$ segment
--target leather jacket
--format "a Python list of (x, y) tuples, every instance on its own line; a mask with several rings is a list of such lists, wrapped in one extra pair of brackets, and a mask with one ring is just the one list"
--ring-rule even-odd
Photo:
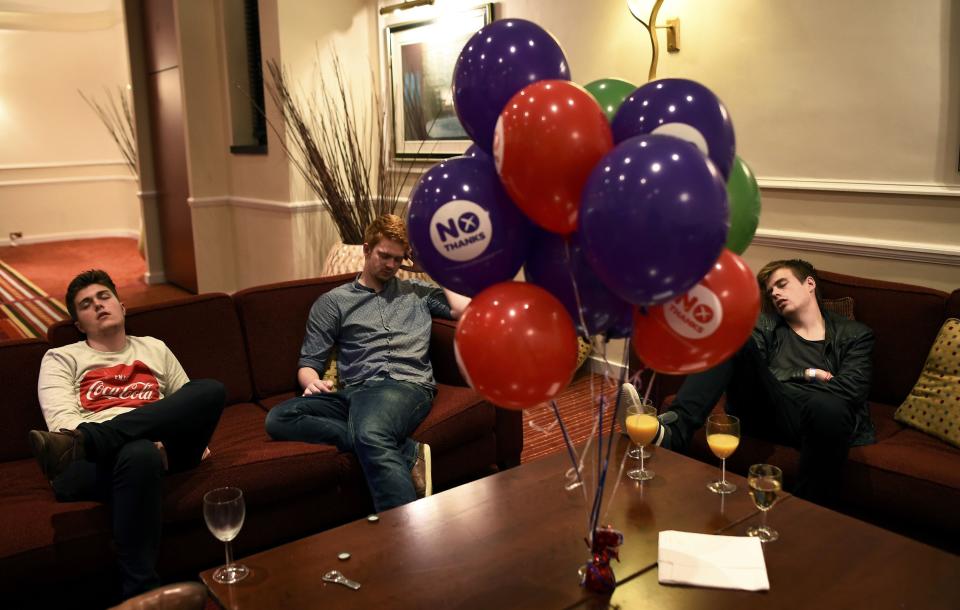
[[(833, 377), (830, 381), (822, 384), (823, 389), (847, 401), (855, 416), (855, 427), (850, 446), (875, 443), (874, 430), (867, 404), (872, 372), (872, 352), (875, 340), (872, 330), (864, 324), (821, 309), (825, 323), (825, 336), (824, 355)], [(792, 332), (782, 316), (762, 313), (753, 330), (753, 338), (765, 362), (769, 365), (786, 340), (787, 334)], [(804, 381), (804, 370), (799, 368), (779, 376), (781, 381)]]

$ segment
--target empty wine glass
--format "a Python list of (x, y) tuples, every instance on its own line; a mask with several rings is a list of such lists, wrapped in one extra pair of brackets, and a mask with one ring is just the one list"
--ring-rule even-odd
[(722, 460), (721, 473), (721, 479), (710, 483), (706, 486), (715, 493), (726, 494), (733, 493), (737, 489), (734, 484), (727, 481), (725, 477), (725, 461), (736, 449), (739, 443), (740, 433), (740, 422), (737, 417), (725, 414), (713, 414), (708, 417), (706, 428), (707, 442), (712, 452)]
[(779, 539), (779, 533), (765, 522), (767, 513), (776, 501), (782, 488), (782, 472), (780, 468), (767, 464), (754, 464), (749, 468), (748, 475), (749, 492), (757, 508), (762, 511), (761, 525), (748, 528), (746, 533), (750, 536), (757, 537), (764, 543)]
[(230, 542), (239, 534), (245, 519), (245, 504), (242, 490), (234, 487), (224, 487), (212, 490), (206, 493), (203, 498), (203, 507), (204, 517), (208, 528), (214, 536), (225, 543), (225, 565), (217, 569), (213, 574), (213, 578), (216, 582), (224, 584), (232, 584), (240, 581), (249, 574), (249, 570), (246, 566), (233, 562)]
[(626, 415), (626, 428), (631, 441), (637, 445), (640, 451), (640, 468), (628, 471), (626, 475), (632, 479), (640, 481), (652, 479), (655, 475), (654, 471), (646, 470), (644, 466), (644, 455), (643, 450), (644, 446), (652, 441), (656, 435), (659, 428), (659, 422), (656, 416), (656, 409), (650, 405), (644, 404), (627, 406)]

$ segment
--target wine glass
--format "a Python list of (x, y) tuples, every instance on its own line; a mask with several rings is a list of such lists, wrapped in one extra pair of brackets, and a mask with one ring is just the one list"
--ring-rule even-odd
[(767, 464), (754, 464), (749, 468), (748, 475), (749, 492), (757, 508), (762, 511), (762, 521), (760, 526), (752, 526), (746, 530), (747, 535), (757, 537), (764, 543), (779, 539), (779, 533), (774, 529), (766, 524), (767, 511), (774, 505), (782, 488), (782, 472), (780, 468)]
[(708, 417), (706, 427), (707, 442), (712, 452), (722, 460), (721, 479), (707, 484), (708, 489), (719, 494), (728, 494), (736, 491), (736, 486), (732, 483), (727, 481), (725, 475), (725, 461), (736, 449), (739, 443), (740, 433), (740, 422), (737, 417), (725, 414), (713, 414)]
[(632, 442), (639, 447), (640, 468), (628, 471), (627, 476), (635, 480), (642, 481), (652, 479), (655, 475), (654, 471), (646, 470), (644, 466), (644, 455), (643, 450), (644, 446), (652, 441), (656, 435), (659, 428), (659, 422), (656, 415), (656, 409), (650, 404), (640, 404), (627, 406), (625, 423), (628, 434)]
[[(642, 447), (633, 447), (628, 449), (627, 456), (628, 458), (637, 460), (641, 459), (641, 452), (643, 458), (648, 459), (653, 456), (653, 451), (646, 446)], [(653, 408), (653, 402), (648, 398), (646, 399), (640, 398), (638, 403)]]
[(232, 584), (240, 581), (249, 574), (249, 570), (246, 566), (233, 562), (230, 543), (237, 535), (242, 527), (245, 517), (245, 504), (242, 490), (234, 487), (222, 487), (207, 492), (203, 498), (203, 507), (204, 517), (208, 528), (214, 536), (225, 543), (225, 565), (217, 569), (213, 574), (213, 578), (216, 582), (224, 584)]

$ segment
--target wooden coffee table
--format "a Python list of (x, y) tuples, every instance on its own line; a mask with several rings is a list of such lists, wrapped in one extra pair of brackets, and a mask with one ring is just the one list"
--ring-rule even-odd
[[(735, 591), (659, 584), (656, 564), (621, 584), (609, 599), (585, 599), (575, 607), (584, 609), (631, 608), (708, 608), (714, 610), (754, 608), (797, 609), (888, 609), (914, 608), (927, 610), (960, 608), (960, 557), (942, 551), (794, 497), (777, 504), (768, 515), (769, 524), (778, 530), (781, 539), (763, 546), (771, 589), (766, 592)], [(742, 536), (752, 520), (729, 527), (724, 533)]]
[[(897, 585), (917, 600), (956, 600), (960, 573), (959, 558), (789, 496), (769, 513), (770, 523), (780, 530), (782, 538), (768, 547), (767, 560), (772, 590), (765, 594), (660, 586), (656, 577), (658, 532), (666, 529), (739, 535), (758, 518), (742, 477), (727, 475), (739, 488), (735, 494), (721, 497), (706, 490), (706, 483), (718, 476), (718, 468), (660, 449), (648, 465), (658, 476), (640, 485), (624, 477), (614, 495), (618, 458), (610, 467), (607, 493), (609, 510), (601, 522), (612, 524), (625, 534), (620, 563), (612, 563), (620, 584), (612, 599), (582, 590), (576, 570), (590, 558), (585, 542), (588, 506), (581, 492), (564, 490), (564, 473), (570, 464), (565, 454), (554, 455), (380, 514), (377, 524), (361, 520), (242, 559), (253, 574), (233, 587), (212, 582), (212, 569), (200, 575), (218, 601), (226, 608), (311, 607), (350, 608), (528, 608), (607, 607), (608, 601), (628, 609), (647, 596), (661, 600), (655, 607), (697, 607), (718, 595), (732, 607), (781, 607), (814, 594), (818, 607), (848, 607), (858, 591), (868, 590), (879, 576), (879, 595)], [(321, 581), (322, 573), (335, 568), (362, 585), (358, 591)], [(347, 562), (336, 559), (341, 551), (352, 554)], [(899, 570), (910, 578), (892, 578)], [(904, 607), (931, 607), (912, 603)], [(620, 442), (617, 455), (627, 447)]]

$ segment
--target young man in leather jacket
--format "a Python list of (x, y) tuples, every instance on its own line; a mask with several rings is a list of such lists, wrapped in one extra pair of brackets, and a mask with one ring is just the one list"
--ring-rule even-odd
[(757, 274), (765, 310), (759, 317), (750, 340), (731, 359), (710, 370), (687, 377), (669, 409), (678, 417), (668, 426), (661, 446), (682, 450), (725, 392), (727, 412), (740, 417), (742, 430), (746, 435), (764, 438), (800, 450), (799, 474), (793, 492), (810, 500), (829, 503), (837, 495), (840, 476), (850, 446), (874, 443), (874, 431), (866, 403), (871, 380), (874, 334), (867, 326), (822, 309), (814, 267), (803, 259), (772, 261)]

